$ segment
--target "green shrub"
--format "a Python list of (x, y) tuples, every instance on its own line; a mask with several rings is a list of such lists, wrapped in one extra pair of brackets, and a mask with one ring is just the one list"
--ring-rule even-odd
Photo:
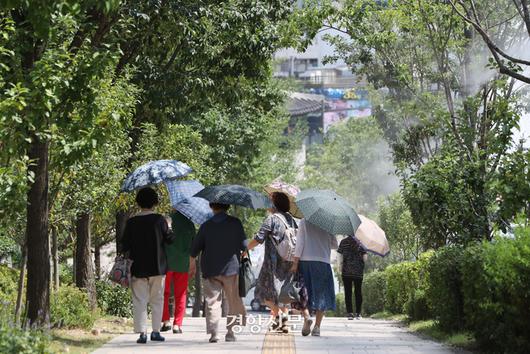
[(129, 289), (114, 284), (108, 281), (97, 281), (96, 284), (98, 306), (105, 314), (114, 316), (131, 318), (133, 316), (131, 295)]
[(385, 309), (392, 313), (406, 313), (406, 305), (409, 300), (411, 292), (416, 288), (418, 280), (417, 265), (413, 262), (404, 262), (391, 265), (385, 269), (386, 286)]
[(10, 325), (2, 324), (0, 327), (0, 353), (34, 354), (43, 354), (52, 353), (47, 349), (49, 338), (45, 334), (36, 330), (26, 330)]
[(528, 335), (530, 327), (530, 228), (519, 228), (515, 234), (515, 239), (499, 238), (491, 243), (485, 243), (478, 248), (471, 248), (466, 253), (466, 260), (463, 264), (464, 282), (465, 311), (468, 325), (473, 332), (479, 344), (490, 351), (512, 353), (526, 353), (530, 351), (530, 336)]
[(14, 311), (14, 305), (16, 301), (17, 293), (17, 288), (19, 273), (17, 270), (11, 268), (4, 265), (0, 265), (0, 301), (4, 302), (7, 307), (4, 310), (11, 313)]
[(47, 354), (52, 352), (48, 350), (49, 337), (43, 332), (36, 330), (24, 330), (12, 323), (12, 312), (10, 307), (7, 308), (5, 304), (0, 307), (0, 353), (35, 354)]
[(442, 330), (450, 332), (463, 329), (465, 323), (464, 319), (463, 302), (461, 267), (464, 256), (464, 249), (457, 246), (447, 246), (439, 249), (433, 254), (428, 267), (429, 281), (426, 295), (434, 317), (439, 323)]
[(51, 321), (53, 325), (57, 327), (74, 328), (83, 328), (88, 329), (92, 327), (97, 317), (97, 311), (92, 311), (90, 308), (88, 297), (86, 293), (76, 287), (70, 286), (61, 286), (56, 292), (52, 294), (51, 301)]
[(412, 320), (424, 320), (430, 318), (431, 314), (430, 308), (428, 304), (426, 293), (424, 289), (416, 289), (411, 292), (409, 299), (406, 304), (407, 314)]
[(336, 294), (336, 307), (335, 311), (326, 311), (326, 316), (333, 317), (342, 317), (346, 316), (347, 312), (346, 313), (345, 300), (344, 293), (338, 293), (340, 294)]
[(60, 284), (65, 285), (74, 285), (73, 278), (74, 280), (73, 271), (73, 266), (68, 264), (62, 263), (60, 264), (59, 265), (59, 280)]
[(369, 315), (383, 311), (385, 303), (386, 283), (385, 273), (382, 271), (375, 271), (365, 275), (363, 281), (363, 312), (365, 315)]

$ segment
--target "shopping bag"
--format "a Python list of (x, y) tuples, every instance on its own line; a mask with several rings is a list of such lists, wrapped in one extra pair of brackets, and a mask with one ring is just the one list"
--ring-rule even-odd
[(245, 298), (250, 289), (256, 285), (256, 279), (254, 274), (252, 270), (252, 265), (249, 257), (243, 257), (240, 263), (239, 272), (239, 296)]
[(133, 261), (119, 254), (115, 259), (115, 261), (111, 271), (109, 275), (109, 279), (114, 282), (124, 287), (129, 287), (131, 282), (131, 268)]

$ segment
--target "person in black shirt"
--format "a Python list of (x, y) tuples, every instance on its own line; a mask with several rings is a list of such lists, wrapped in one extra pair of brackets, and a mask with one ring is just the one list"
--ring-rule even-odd
[(221, 309), (222, 293), (224, 292), (228, 305), (227, 327), (226, 342), (232, 342), (236, 340), (232, 327), (236, 325), (244, 325), (246, 321), (246, 311), (241, 298), (239, 296), (238, 284), (239, 262), (242, 251), (246, 250), (248, 243), (241, 221), (237, 218), (226, 214), (229, 205), (214, 203), (209, 203), (215, 215), (202, 225), (192, 243), (190, 255), (190, 278), (195, 274), (195, 258), (201, 253), (201, 269), (204, 280), (204, 293), (206, 305), (206, 315), (207, 333), (211, 335), (209, 342), (214, 343), (218, 342), (218, 326), (221, 316)]
[[(342, 276), (345, 292), (345, 301), (348, 314), (348, 319), (352, 320), (361, 318), (362, 294), (362, 283), (364, 271), (364, 267), (367, 256), (366, 252), (362, 247), (357, 240), (350, 236), (346, 236), (340, 243), (337, 251), (342, 257), (341, 267), (342, 269)], [(355, 293), (355, 304), (356, 310), (355, 312), (355, 317), (353, 313), (352, 294), (352, 286), (354, 287)]]
[(154, 209), (158, 202), (158, 196), (154, 189), (146, 187), (137, 192), (136, 201), (142, 211), (127, 221), (122, 242), (122, 252), (127, 255), (133, 261), (131, 269), (131, 290), (134, 312), (134, 331), (141, 334), (136, 343), (144, 344), (147, 340), (146, 330), (147, 326), (147, 304), (151, 304), (152, 316), (152, 326), (151, 341), (162, 341), (166, 340), (160, 334), (163, 307), (165, 274), (167, 270), (167, 263), (165, 251), (165, 245), (171, 243), (174, 237), (171, 227), (171, 221), (158, 214), (154, 213)]

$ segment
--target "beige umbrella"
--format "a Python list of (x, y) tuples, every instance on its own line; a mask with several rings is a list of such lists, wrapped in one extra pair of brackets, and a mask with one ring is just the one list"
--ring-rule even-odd
[(384, 231), (378, 226), (376, 222), (360, 214), (361, 223), (355, 233), (355, 237), (367, 251), (368, 251), (383, 257), (387, 255), (390, 251), (389, 244)]
[(288, 196), (290, 203), (290, 214), (296, 218), (303, 218), (303, 215), (299, 209), (295, 202), (295, 196), (301, 191), (298, 187), (291, 184), (286, 183), (280, 180), (275, 180), (269, 184), (264, 187), (264, 190), (270, 195), (275, 192), (280, 192), (285, 194)]

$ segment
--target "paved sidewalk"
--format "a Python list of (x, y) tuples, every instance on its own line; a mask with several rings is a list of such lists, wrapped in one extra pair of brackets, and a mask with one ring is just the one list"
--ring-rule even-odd
[(164, 353), (214, 353), (218, 354), (231, 353), (279, 353), (331, 353), (376, 354), (389, 353), (394, 354), (417, 353), (431, 353), (440, 354), (459, 353), (463, 352), (417, 336), (409, 332), (392, 321), (364, 319), (357, 321), (350, 321), (340, 318), (325, 318), (321, 332), (321, 337), (302, 337), (298, 330), (288, 335), (280, 334), (270, 334), (265, 337), (265, 331), (254, 335), (247, 329), (237, 336), (237, 342), (233, 343), (224, 342), (224, 330), (220, 334), (220, 342), (216, 344), (208, 343), (208, 336), (205, 332), (205, 323), (204, 318), (184, 318), (184, 334), (165, 333), (166, 342), (160, 343), (149, 342), (145, 345), (139, 345), (135, 343), (137, 334), (126, 334), (117, 337), (93, 353), (95, 354)]

